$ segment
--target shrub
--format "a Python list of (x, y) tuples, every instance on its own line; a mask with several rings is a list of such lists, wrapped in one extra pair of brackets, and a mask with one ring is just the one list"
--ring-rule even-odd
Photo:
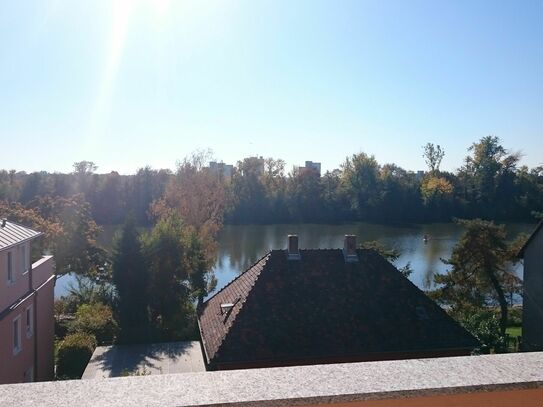
[(462, 322), (463, 326), (477, 338), (481, 344), (481, 346), (478, 350), (479, 353), (490, 353), (491, 349), (497, 352), (503, 352), (505, 349), (505, 339), (500, 332), (500, 325), (498, 317), (491, 311), (480, 311), (482, 312), (475, 313), (465, 318)]
[(93, 336), (83, 332), (79, 332), (73, 334), (67, 335), (64, 340), (60, 343), (58, 350), (57, 369), (57, 378), (62, 379), (80, 379), (96, 347), (96, 340)]
[(84, 304), (79, 307), (76, 313), (76, 316), (70, 328), (71, 332), (83, 332), (94, 336), (99, 344), (111, 344), (114, 340), (118, 331), (118, 326), (113, 316), (111, 308), (106, 305), (99, 303), (92, 304)]
[(74, 331), (72, 330), (73, 318), (63, 318), (61, 319), (55, 319), (55, 334), (56, 338), (61, 339), (63, 339), (68, 333)]
[(522, 324), (522, 314), (523, 310), (522, 307), (513, 307), (509, 309), (508, 320), (508, 326), (521, 326)]
[(58, 318), (65, 314), (66, 314), (66, 301), (63, 297), (59, 299), (55, 299), (54, 302), (54, 314), (55, 318)]

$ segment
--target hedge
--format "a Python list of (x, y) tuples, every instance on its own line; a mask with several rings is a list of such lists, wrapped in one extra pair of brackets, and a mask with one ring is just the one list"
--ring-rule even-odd
[(58, 353), (57, 367), (56, 374), (58, 379), (80, 379), (97, 345), (95, 337), (83, 332), (78, 332), (66, 336), (59, 346)]

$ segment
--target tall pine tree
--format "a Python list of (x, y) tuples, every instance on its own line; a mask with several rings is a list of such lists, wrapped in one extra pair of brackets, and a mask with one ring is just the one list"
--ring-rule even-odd
[(133, 218), (129, 216), (126, 220), (120, 233), (115, 242), (113, 261), (113, 279), (117, 292), (118, 297), (117, 310), (120, 329), (119, 342), (126, 343), (145, 342), (149, 337), (149, 320), (147, 287), (149, 283), (149, 274), (145, 258), (142, 252), (140, 237)]

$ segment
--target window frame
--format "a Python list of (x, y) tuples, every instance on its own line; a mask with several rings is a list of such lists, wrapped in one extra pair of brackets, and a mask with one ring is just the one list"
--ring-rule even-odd
[(13, 285), (16, 281), (14, 266), (14, 259), (13, 252), (12, 250), (8, 250), (6, 255), (7, 269), (7, 281), (8, 285)]
[(28, 259), (29, 254), (29, 250), (27, 250), (27, 244), (25, 243), (20, 246), (21, 248), (21, 259), (22, 265), (21, 263), (22, 270), (22, 275), (27, 274), (30, 268), (29, 265), (29, 257)]
[[(12, 328), (13, 354), (14, 356), (18, 354), (22, 351), (22, 347), (21, 324), (21, 315), (19, 315), (13, 319), (12, 324)], [(16, 347), (16, 342), (18, 342), (18, 343)]]
[(34, 330), (34, 311), (32, 303), (31, 305), (26, 308), (25, 312), (25, 316), (26, 326), (25, 324), (26, 330), (25, 328), (26, 333), (26, 337), (29, 338), (33, 336)]

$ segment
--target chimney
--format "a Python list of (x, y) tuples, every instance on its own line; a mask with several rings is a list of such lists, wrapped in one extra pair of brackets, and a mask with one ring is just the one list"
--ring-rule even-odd
[(357, 262), (358, 258), (356, 250), (356, 235), (345, 235), (343, 252), (345, 259), (346, 262)]
[(288, 235), (288, 241), (287, 256), (288, 260), (300, 260), (300, 254), (298, 244), (298, 235)]

